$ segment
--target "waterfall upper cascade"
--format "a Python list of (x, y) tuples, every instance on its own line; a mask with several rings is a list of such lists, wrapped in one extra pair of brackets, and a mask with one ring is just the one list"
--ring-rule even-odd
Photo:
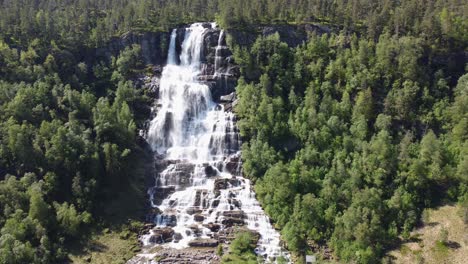
[[(214, 102), (210, 89), (207, 85), (199, 81), (202, 65), (204, 36), (208, 30), (205, 24), (197, 23), (186, 28), (179, 61), (176, 46), (177, 30), (172, 31), (168, 54), (168, 64), (163, 69), (160, 84), (157, 114), (150, 124), (147, 136), (147, 140), (156, 154), (156, 166), (160, 172), (156, 177), (155, 186), (149, 189), (150, 199), (156, 213), (152, 220), (157, 226), (147, 234), (142, 236), (141, 240), (145, 246), (161, 244), (165, 247), (179, 249), (203, 243), (217, 244), (226, 241), (223, 231), (235, 226), (244, 226), (259, 233), (260, 237), (256, 253), (270, 260), (280, 256), (290, 259), (288, 253), (281, 248), (279, 234), (273, 227), (255, 197), (250, 181), (241, 176), (240, 149), (240, 141), (235, 114), (225, 110), (223, 105)], [(224, 34), (221, 30), (215, 54), (214, 76), (218, 74), (222, 60), (221, 52)]]

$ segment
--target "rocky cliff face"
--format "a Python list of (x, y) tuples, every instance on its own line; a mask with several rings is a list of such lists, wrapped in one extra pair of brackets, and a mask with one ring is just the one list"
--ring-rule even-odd
[(245, 46), (250, 45), (254, 43), (257, 37), (262, 36), (268, 36), (273, 34), (278, 33), (280, 37), (280, 40), (286, 43), (291, 47), (295, 47), (307, 41), (310, 34), (323, 34), (330, 33), (335, 30), (324, 25), (315, 24), (304, 24), (300, 25), (278, 25), (256, 26), (247, 31), (243, 30), (229, 30), (228, 34), (232, 36), (232, 41), (238, 45)]
[[(94, 53), (95, 57), (111, 59), (111, 55), (115, 57), (124, 49), (133, 44), (137, 44), (141, 46), (144, 63), (148, 65), (165, 65), (167, 60), (167, 52), (169, 45), (171, 32), (129, 32), (119, 37), (112, 38), (105, 46), (96, 49)], [(229, 30), (225, 33), (231, 36), (235, 43), (242, 46), (250, 45), (255, 42), (257, 36), (266, 36), (274, 34), (278, 32), (282, 41), (293, 47), (297, 46), (306, 41), (310, 33), (323, 34), (332, 32), (334, 29), (324, 26), (316, 24), (305, 24), (301, 25), (281, 25), (257, 26), (247, 31), (237, 30)], [(210, 24), (206, 22), (206, 27), (209, 29), (205, 36), (204, 42), (204, 56), (202, 60), (206, 65), (206, 75), (213, 73), (215, 64), (216, 50), (221, 32), (219, 29), (212, 29)], [(224, 59), (223, 66), (229, 74), (238, 75), (237, 70), (232, 58), (232, 54), (228, 48), (224, 39), (222, 43), (223, 47), (221, 52)], [(184, 38), (185, 32), (185, 26), (181, 26), (177, 29), (177, 53), (181, 54), (181, 44)]]
[[(210, 23), (206, 23), (207, 31), (204, 36), (203, 43), (203, 49), (201, 55), (201, 67), (202, 71), (199, 76), (199, 81), (209, 86), (213, 97), (214, 101), (220, 102), (222, 96), (233, 93), (237, 84), (237, 80), (240, 75), (239, 68), (235, 63), (232, 57), (232, 53), (227, 46), (225, 38), (227, 37), (222, 30), (212, 28)], [(149, 33), (137, 36), (130, 34), (125, 38), (112, 42), (105, 48), (97, 52), (110, 56), (129, 45), (134, 44), (138, 44), (142, 45), (142, 51), (145, 63), (153, 65), (153, 76), (145, 76), (140, 79), (143, 83), (151, 92), (155, 96), (158, 94), (159, 82), (161, 75), (161, 69), (166, 64), (167, 56), (167, 48), (169, 45), (167, 41), (170, 37), (170, 33)], [(181, 53), (181, 48), (185, 35), (185, 27), (176, 28), (176, 47), (177, 55), (178, 60)], [(151, 47), (154, 48), (153, 52), (150, 51)]]
[(105, 58), (109, 60), (112, 56), (117, 57), (122, 50), (134, 44), (137, 44), (141, 46), (143, 60), (145, 64), (162, 65), (166, 63), (167, 57), (167, 49), (169, 44), (170, 32), (143, 32), (145, 33), (128, 32), (120, 37), (116, 37), (110, 40), (106, 45), (95, 50), (95, 57), (101, 58)]

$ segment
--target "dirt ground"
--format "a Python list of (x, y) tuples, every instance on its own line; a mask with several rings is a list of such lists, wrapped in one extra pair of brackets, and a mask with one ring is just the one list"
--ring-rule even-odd
[[(428, 209), (424, 217), (424, 225), (420, 228), (412, 232), (410, 242), (403, 243), (399, 248), (388, 253), (393, 263), (422, 263), (433, 264), (468, 264), (468, 228), (464, 223), (459, 211), (459, 207), (451, 205), (445, 205), (435, 209)], [(439, 241), (445, 240), (445, 244)]]

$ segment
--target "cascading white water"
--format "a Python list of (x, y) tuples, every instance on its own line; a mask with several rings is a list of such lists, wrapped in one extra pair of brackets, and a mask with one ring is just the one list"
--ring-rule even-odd
[[(203, 39), (207, 29), (199, 22), (186, 29), (179, 66), (176, 59), (176, 30), (172, 31), (168, 55), (168, 65), (163, 69), (159, 92), (160, 108), (156, 116), (151, 122), (147, 139), (153, 149), (163, 161), (165, 168), (157, 177), (155, 186), (149, 190), (153, 207), (157, 207), (160, 213), (154, 219), (157, 228), (171, 227), (175, 236), (163, 245), (175, 248), (185, 248), (196, 238), (212, 238), (216, 230), (212, 229), (214, 225), (222, 229), (234, 221), (240, 221), (250, 229), (259, 232), (260, 238), (256, 252), (267, 258), (281, 256), (289, 259), (289, 254), (282, 249), (278, 232), (273, 227), (256, 199), (249, 180), (242, 178), (240, 174), (240, 141), (234, 113), (224, 111), (224, 107), (212, 101), (210, 88), (196, 79), (200, 73)], [(150, 245), (154, 243), (155, 230), (143, 236), (142, 241), (144, 245)], [(223, 37), (222, 31), (217, 46), (219, 47)], [(215, 61), (221, 56), (217, 48)], [(215, 70), (220, 63), (215, 63)], [(162, 197), (161, 193), (167, 194)]]
[(217, 46), (215, 52), (215, 62), (214, 69), (215, 73), (214, 73), (216, 76), (219, 75), (219, 72), (218, 72), (221, 66), (221, 63), (223, 58), (221, 53), (222, 49), (223, 48), (222, 43), (224, 36), (224, 30), (221, 30), (220, 33)]
[(173, 29), (172, 33), (171, 33), (169, 50), (168, 53), (168, 65), (173, 65), (177, 64), (176, 55), (177, 57), (176, 48), (176, 44), (177, 30), (175, 29)]

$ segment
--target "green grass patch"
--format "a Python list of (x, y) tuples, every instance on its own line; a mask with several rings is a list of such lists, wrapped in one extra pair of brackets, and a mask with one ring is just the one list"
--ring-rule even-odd
[(124, 264), (138, 252), (140, 251), (140, 246), (138, 241), (137, 234), (125, 228), (121, 230), (113, 230), (105, 229), (100, 232), (93, 233), (87, 243), (74, 249), (70, 250), (69, 257), (72, 263), (82, 264), (86, 263), (103, 264)]
[(448, 257), (450, 249), (449, 248), (443, 241), (436, 241), (434, 246), (432, 249), (434, 256), (437, 261), (442, 261)]

